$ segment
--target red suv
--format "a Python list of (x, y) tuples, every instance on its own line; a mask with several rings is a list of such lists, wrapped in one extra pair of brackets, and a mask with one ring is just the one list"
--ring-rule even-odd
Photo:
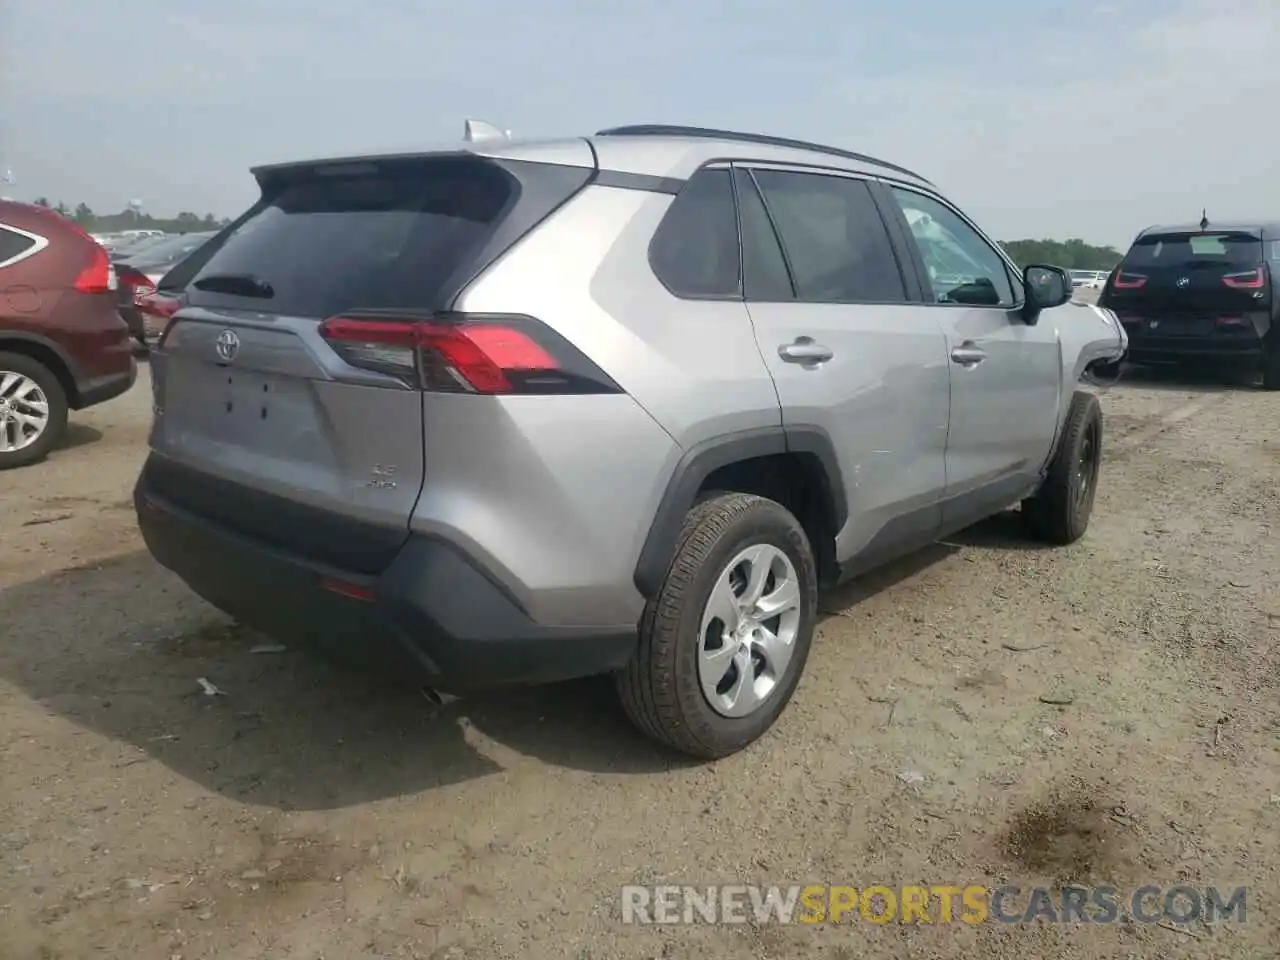
[(0, 200), (0, 470), (27, 465), (41, 460), (64, 434), (69, 409), (81, 409), (112, 399), (129, 389), (137, 375), (128, 329), (117, 310), (116, 277), (107, 252), (71, 221), (46, 208)]

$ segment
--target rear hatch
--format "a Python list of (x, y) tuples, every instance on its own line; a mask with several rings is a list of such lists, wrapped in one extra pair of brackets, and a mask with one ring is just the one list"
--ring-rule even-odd
[(257, 172), (264, 196), (249, 212), (164, 280), (185, 298), (153, 358), (156, 415), (148, 477), (151, 491), (180, 507), (247, 535), (341, 569), (372, 574), (384, 569), (404, 542), (430, 453), (424, 449), (423, 403), (430, 401), (411, 377), (396, 375), (396, 367), (338, 352), (320, 327), (325, 319), (356, 314), (424, 316), (448, 309), (461, 286), (587, 182), (594, 169), (488, 158), (458, 153), (270, 168)]
[(1205, 336), (1224, 329), (1253, 329), (1255, 319), (1267, 315), (1272, 295), (1269, 269), (1265, 263), (1261, 235), (1251, 231), (1209, 231), (1198, 232), (1169, 232), (1139, 236), (1110, 280), (1101, 304), (1114, 310), (1123, 322), (1150, 326), (1153, 321), (1160, 336)]

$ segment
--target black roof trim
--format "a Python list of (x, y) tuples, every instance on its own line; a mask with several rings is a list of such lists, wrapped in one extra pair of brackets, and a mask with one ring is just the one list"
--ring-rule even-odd
[(868, 155), (795, 139), (702, 127), (658, 124), (641, 124), (616, 127), (598, 131), (595, 136), (641, 136), (698, 138), (741, 142), (821, 153), (878, 166), (905, 174), (931, 186), (930, 181), (911, 170)]

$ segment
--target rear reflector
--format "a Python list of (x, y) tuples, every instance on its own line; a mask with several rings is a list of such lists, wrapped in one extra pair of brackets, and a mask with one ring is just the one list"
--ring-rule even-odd
[(618, 386), (584, 355), (547, 326), (529, 316), (438, 314), (420, 317), (391, 317), (381, 312), (353, 312), (324, 321), (318, 331), (334, 351), (350, 366), (394, 376), (405, 384), (425, 391), (498, 395), (525, 394), (583, 394), (619, 392)]
[(1265, 271), (1261, 266), (1253, 270), (1231, 274), (1223, 277), (1223, 282), (1226, 286), (1237, 289), (1262, 289), (1265, 284)]
[(375, 601), (375, 593), (371, 588), (358, 584), (331, 578), (324, 578), (321, 582), (322, 588), (329, 592), (349, 598), (367, 602)]
[(1147, 277), (1143, 275), (1117, 271), (1114, 278), (1113, 286), (1117, 289), (1137, 289), (1143, 287), (1147, 281)]

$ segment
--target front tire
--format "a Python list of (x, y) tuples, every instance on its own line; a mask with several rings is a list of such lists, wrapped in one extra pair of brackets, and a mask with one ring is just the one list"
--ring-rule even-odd
[(0, 352), (0, 470), (22, 467), (42, 461), (65, 433), (68, 413), (67, 397), (56, 375), (47, 367), (26, 355)]
[(649, 737), (700, 759), (719, 759), (745, 748), (769, 729), (791, 699), (807, 660), (816, 619), (816, 571), (812, 549), (802, 526), (791, 513), (774, 501), (743, 493), (727, 493), (701, 501), (688, 514), (663, 586), (643, 612), (637, 657), (618, 676), (617, 685), (623, 708), (634, 724)]
[(1057, 545), (1068, 545), (1080, 539), (1086, 532), (1094, 503), (1101, 462), (1102, 434), (1101, 408), (1097, 396), (1078, 390), (1073, 395), (1063, 432), (1043, 485), (1034, 496), (1022, 502), (1021, 511), (1029, 533), (1037, 539)]

